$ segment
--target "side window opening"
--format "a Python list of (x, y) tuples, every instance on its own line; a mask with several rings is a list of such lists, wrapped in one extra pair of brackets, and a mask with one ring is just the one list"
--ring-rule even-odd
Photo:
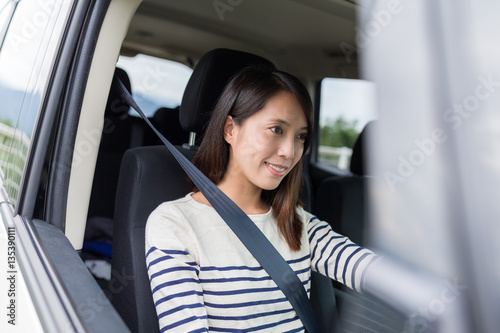
[(0, 62), (0, 98), (2, 102), (0, 120), (0, 166), (3, 174), (4, 186), (9, 196), (10, 202), (16, 207), (19, 200), (19, 191), (31, 141), (32, 134), (34, 130), (43, 92), (49, 79), (49, 74), (54, 54), (59, 43), (59, 37), (63, 31), (62, 18), (69, 13), (72, 3), (48, 2), (44, 4), (34, 1), (1, 1), (0, 6), (0, 39), (1, 43)]
[[(120, 56), (116, 67), (124, 69), (130, 77), (132, 94), (134, 98), (141, 107), (148, 117), (152, 117), (157, 110), (163, 107), (170, 108), (174, 108), (180, 105), (184, 90), (191, 75), (192, 69), (187, 66), (177, 62), (145, 55), (139, 54), (134, 57), (130, 57)], [(130, 111), (132, 116), (138, 116), (135, 111)]]
[(352, 148), (359, 134), (367, 123), (372, 120), (376, 119), (375, 102), (376, 91), (374, 83), (365, 80), (351, 79), (324, 78), (321, 83), (320, 115), (319, 122), (319, 132), (318, 161), (335, 167), (342, 170), (348, 170), (352, 153)]
[(0, 0), (0, 48), (3, 41), (6, 33), (11, 19), (16, 7), (18, 3), (18, 1), (14, 0)]
[[(114, 206), (122, 157), (129, 148), (162, 144), (140, 116), (133, 110), (121, 102), (115, 92), (110, 91), (104, 116), (105, 120), (97, 160), (89, 206), (84, 242), (81, 257), (101, 287), (108, 295), (112, 294), (110, 290), (111, 268), (111, 252)], [(189, 67), (177, 62), (140, 54), (133, 57), (120, 56), (117, 65), (116, 74), (130, 90), (134, 98), (158, 130), (174, 144), (180, 144), (172, 139), (172, 134), (179, 135), (179, 127), (172, 117), (178, 118), (178, 108), (181, 102), (184, 91), (192, 71)], [(189, 134), (187, 131), (183, 142), (187, 142)]]

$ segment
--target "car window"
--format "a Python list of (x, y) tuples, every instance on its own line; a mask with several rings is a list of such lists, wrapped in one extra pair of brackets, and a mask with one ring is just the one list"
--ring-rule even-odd
[[(174, 108), (180, 105), (185, 88), (193, 70), (187, 66), (177, 62), (139, 54), (134, 57), (130, 57), (120, 56), (117, 66), (125, 70), (129, 76), (131, 84), (132, 95), (147, 116), (150, 117), (161, 107)], [(135, 111), (131, 111), (131, 115), (138, 116)]]
[(323, 162), (343, 170), (348, 170), (353, 146), (359, 134), (366, 123), (376, 118), (375, 101), (375, 85), (369, 81), (350, 79), (324, 78), (321, 83), (321, 91), (319, 125), (319, 134), (318, 161)]
[(50, 1), (45, 2), (26, 0), (18, 3), (0, 51), (0, 98), (2, 102), (0, 116), (0, 165), (4, 178), (4, 185), (14, 207), (18, 201), (19, 189), (38, 112), (41, 102), (41, 97), (49, 78), (49, 70), (55, 57), (59, 40), (63, 32), (64, 16), (68, 14), (71, 7), (70, 2)]
[(18, 1), (12, 0), (0, 0), (0, 48), (2, 43), (7, 29), (14, 10), (15, 10)]

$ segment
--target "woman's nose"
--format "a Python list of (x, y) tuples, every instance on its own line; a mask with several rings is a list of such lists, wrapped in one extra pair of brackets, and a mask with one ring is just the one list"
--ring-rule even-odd
[(295, 142), (294, 138), (284, 138), (281, 143), (279, 149), (278, 153), (279, 155), (285, 157), (283, 158), (289, 159), (293, 158), (295, 154)]

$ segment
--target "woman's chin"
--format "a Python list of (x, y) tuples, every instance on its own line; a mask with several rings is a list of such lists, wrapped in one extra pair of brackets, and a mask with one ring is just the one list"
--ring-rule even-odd
[(264, 184), (261, 187), (262, 190), (270, 191), (274, 190), (279, 186), (281, 182), (274, 182), (272, 183)]

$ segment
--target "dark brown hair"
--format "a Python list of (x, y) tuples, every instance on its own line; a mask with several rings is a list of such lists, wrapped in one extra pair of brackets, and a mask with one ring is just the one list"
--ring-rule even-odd
[[(226, 171), (229, 160), (229, 145), (224, 138), (224, 126), (227, 116), (231, 115), (235, 123), (240, 126), (252, 115), (263, 108), (269, 99), (281, 92), (287, 91), (293, 94), (299, 102), (306, 117), (308, 134), (305, 141), (303, 154), (308, 150), (312, 136), (312, 120), (313, 112), (311, 99), (304, 85), (294, 75), (266, 67), (247, 67), (231, 79), (223, 91), (215, 107), (199, 149), (193, 160), (193, 164), (199, 168), (213, 183), (218, 184), (222, 179)], [(301, 246), (301, 237), (303, 225), (296, 211), (297, 206), (303, 205), (298, 196), (302, 185), (302, 157), (296, 165), (274, 190), (262, 190), (262, 199), (271, 206), (280, 232), (283, 236), (291, 250), (298, 251)]]

